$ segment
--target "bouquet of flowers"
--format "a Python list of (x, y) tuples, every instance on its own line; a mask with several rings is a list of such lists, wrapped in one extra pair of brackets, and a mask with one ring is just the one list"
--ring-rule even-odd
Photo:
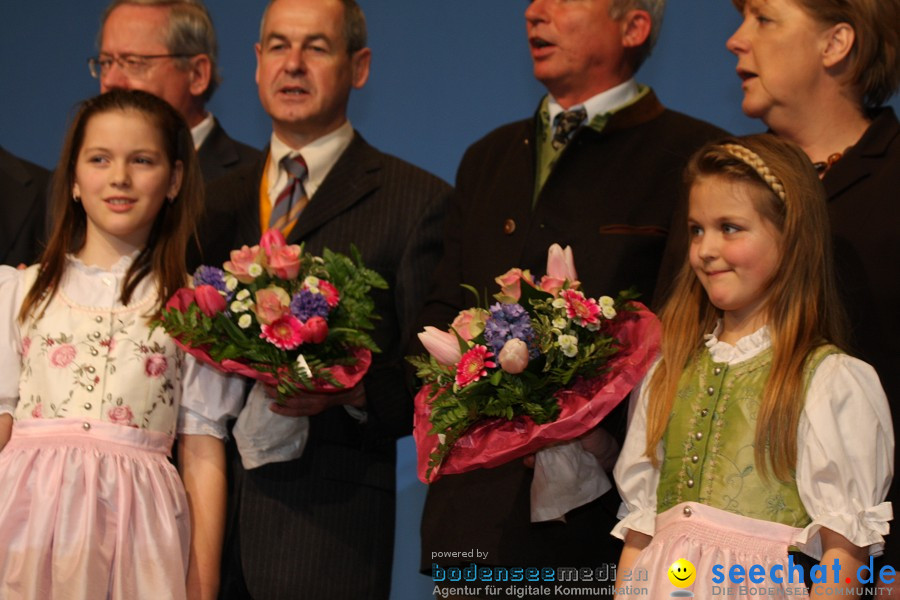
[(369, 293), (372, 288), (386, 289), (387, 285), (381, 276), (363, 265), (359, 252), (352, 246), (350, 257), (325, 249), (321, 257), (305, 254), (301, 246), (287, 245), (281, 231), (273, 229), (263, 234), (259, 245), (233, 250), (223, 269), (210, 266), (200, 266), (193, 276), (193, 287), (180, 289), (168, 302), (158, 322), (186, 352), (225, 372), (233, 372), (259, 380), (276, 388), (280, 400), (301, 390), (334, 391), (353, 386), (361, 380), (371, 364), (371, 353), (379, 350), (367, 331), (373, 329), (374, 305)]
[(657, 353), (660, 333), (657, 318), (634, 299), (635, 293), (621, 292), (617, 299), (605, 296), (593, 300), (580, 291), (571, 250), (555, 244), (548, 251), (547, 274), (538, 281), (527, 271), (512, 269), (496, 279), (502, 290), (489, 308), (473, 308), (460, 312), (447, 332), (428, 326), (419, 336), (429, 355), (408, 358), (425, 384), (415, 398), (415, 435), (418, 453), (420, 479), (427, 484), (442, 475), (495, 466), (534, 452), (553, 443), (574, 439), (593, 429), (628, 393), (645, 374)]

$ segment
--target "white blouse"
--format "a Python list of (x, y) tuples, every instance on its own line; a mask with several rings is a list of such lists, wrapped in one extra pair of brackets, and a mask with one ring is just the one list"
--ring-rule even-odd
[[(186, 355), (179, 378), (181, 403), (177, 413), (177, 423), (171, 428), (181, 434), (205, 434), (223, 438), (227, 435), (226, 422), (238, 414), (243, 402), (244, 382), (241, 377), (224, 375)], [(20, 378), (25, 347), (31, 340), (23, 340), (17, 317), (24, 297), (27, 292), (26, 271), (0, 265), (0, 414), (15, 414), (20, 392)], [(119, 299), (127, 271), (134, 257), (124, 257), (108, 270), (86, 265), (74, 257), (68, 257), (67, 267), (60, 284), (60, 290), (68, 303), (85, 308), (86, 313), (123, 309)], [(155, 283), (145, 277), (136, 288), (131, 306), (142, 305), (156, 296)], [(28, 279), (33, 281), (33, 271)], [(74, 405), (72, 410), (82, 410)]]
[[(821, 558), (822, 548), (818, 529), (825, 527), (842, 535), (857, 547), (868, 547), (871, 555), (881, 555), (892, 514), (891, 503), (884, 502), (893, 474), (894, 440), (890, 409), (876, 372), (869, 364), (844, 354), (832, 354), (825, 358), (812, 376), (798, 427), (798, 451), (796, 477), (799, 495), (813, 522), (797, 534), (792, 544), (816, 559)], [(648, 395), (645, 387), (656, 365), (632, 394), (630, 425), (625, 443), (614, 470), (614, 477), (623, 501), (618, 514), (620, 521), (611, 533), (623, 539), (627, 529), (653, 536), (655, 526), (659, 472), (645, 454)], [(706, 345), (714, 361), (733, 365), (750, 359), (769, 347), (771, 340), (766, 326), (732, 345), (718, 340), (719, 327), (707, 338)], [(657, 455), (661, 462), (664, 449), (660, 443)]]

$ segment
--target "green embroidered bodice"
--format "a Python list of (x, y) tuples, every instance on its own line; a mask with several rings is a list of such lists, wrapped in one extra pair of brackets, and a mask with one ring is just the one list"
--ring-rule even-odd
[[(805, 527), (811, 520), (801, 501), (795, 480), (781, 482), (769, 471), (768, 480), (761, 477), (754, 460), (755, 436), (759, 406), (771, 366), (773, 350), (769, 347), (758, 355), (737, 364), (715, 363), (708, 351), (699, 352), (682, 374), (673, 411), (663, 440), (664, 454), (657, 493), (657, 511), (661, 513), (682, 502), (693, 501), (748, 517), (799, 527)], [(805, 380), (807, 387), (812, 374), (825, 357), (839, 351), (833, 346), (822, 346), (812, 353), (805, 366)]]

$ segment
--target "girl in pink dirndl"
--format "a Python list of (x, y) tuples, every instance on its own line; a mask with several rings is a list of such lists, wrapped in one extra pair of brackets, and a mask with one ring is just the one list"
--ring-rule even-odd
[[(755, 598), (804, 594), (812, 573), (804, 571), (804, 583), (788, 566), (788, 551), (797, 550), (828, 566), (828, 584), (814, 583), (812, 597), (833, 597), (834, 587), (858, 589), (856, 571), (871, 555), (881, 554), (892, 513), (884, 499), (893, 473), (893, 433), (887, 400), (872, 367), (840, 351), (845, 327), (832, 275), (828, 223), (823, 189), (810, 162), (796, 146), (766, 134), (711, 143), (698, 151), (688, 165), (690, 247), (672, 294), (660, 313), (663, 328), (662, 355), (633, 396), (631, 424), (614, 473), (623, 501), (614, 535), (625, 540), (616, 584), (624, 596), (663, 598), (692, 592), (695, 598)], [(695, 571), (692, 584), (690, 568), (669, 570), (680, 558), (691, 562)], [(745, 573), (732, 582), (729, 573), (735, 564)], [(841, 567), (839, 584), (832, 579), (835, 558)], [(763, 569), (754, 573), (754, 582), (747, 575), (754, 564)]]
[[(165, 299), (184, 283), (185, 247), (202, 202), (202, 185), (189, 131), (182, 118), (165, 102), (144, 92), (116, 90), (84, 102), (72, 123), (54, 180), (52, 196), (55, 229), (39, 264), (23, 270), (0, 266), (0, 598), (7, 600), (134, 600), (142, 598), (216, 598), (225, 498), (223, 442), (225, 418), (239, 412), (243, 383), (199, 364), (179, 350), (165, 332), (150, 325)], [(168, 460), (177, 433), (181, 476)]]

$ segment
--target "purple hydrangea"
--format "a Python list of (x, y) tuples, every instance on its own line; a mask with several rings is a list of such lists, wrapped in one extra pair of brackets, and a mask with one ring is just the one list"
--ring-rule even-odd
[(198, 287), (201, 285), (209, 285), (226, 294), (226, 298), (230, 300), (233, 293), (228, 291), (225, 284), (225, 272), (221, 269), (214, 267), (202, 265), (195, 270), (193, 277), (194, 287)]
[(308, 290), (302, 290), (294, 295), (290, 306), (291, 312), (294, 316), (304, 322), (314, 316), (319, 316), (327, 320), (329, 312), (329, 307), (327, 301), (323, 295), (318, 293), (314, 293)]
[(528, 345), (530, 358), (535, 358), (539, 355), (539, 351), (534, 345), (535, 334), (527, 311), (519, 304), (496, 303), (490, 307), (491, 318), (490, 316), (485, 325), (484, 335), (486, 341), (491, 347), (494, 353), (498, 355), (500, 351), (508, 340), (515, 338), (523, 341)]

